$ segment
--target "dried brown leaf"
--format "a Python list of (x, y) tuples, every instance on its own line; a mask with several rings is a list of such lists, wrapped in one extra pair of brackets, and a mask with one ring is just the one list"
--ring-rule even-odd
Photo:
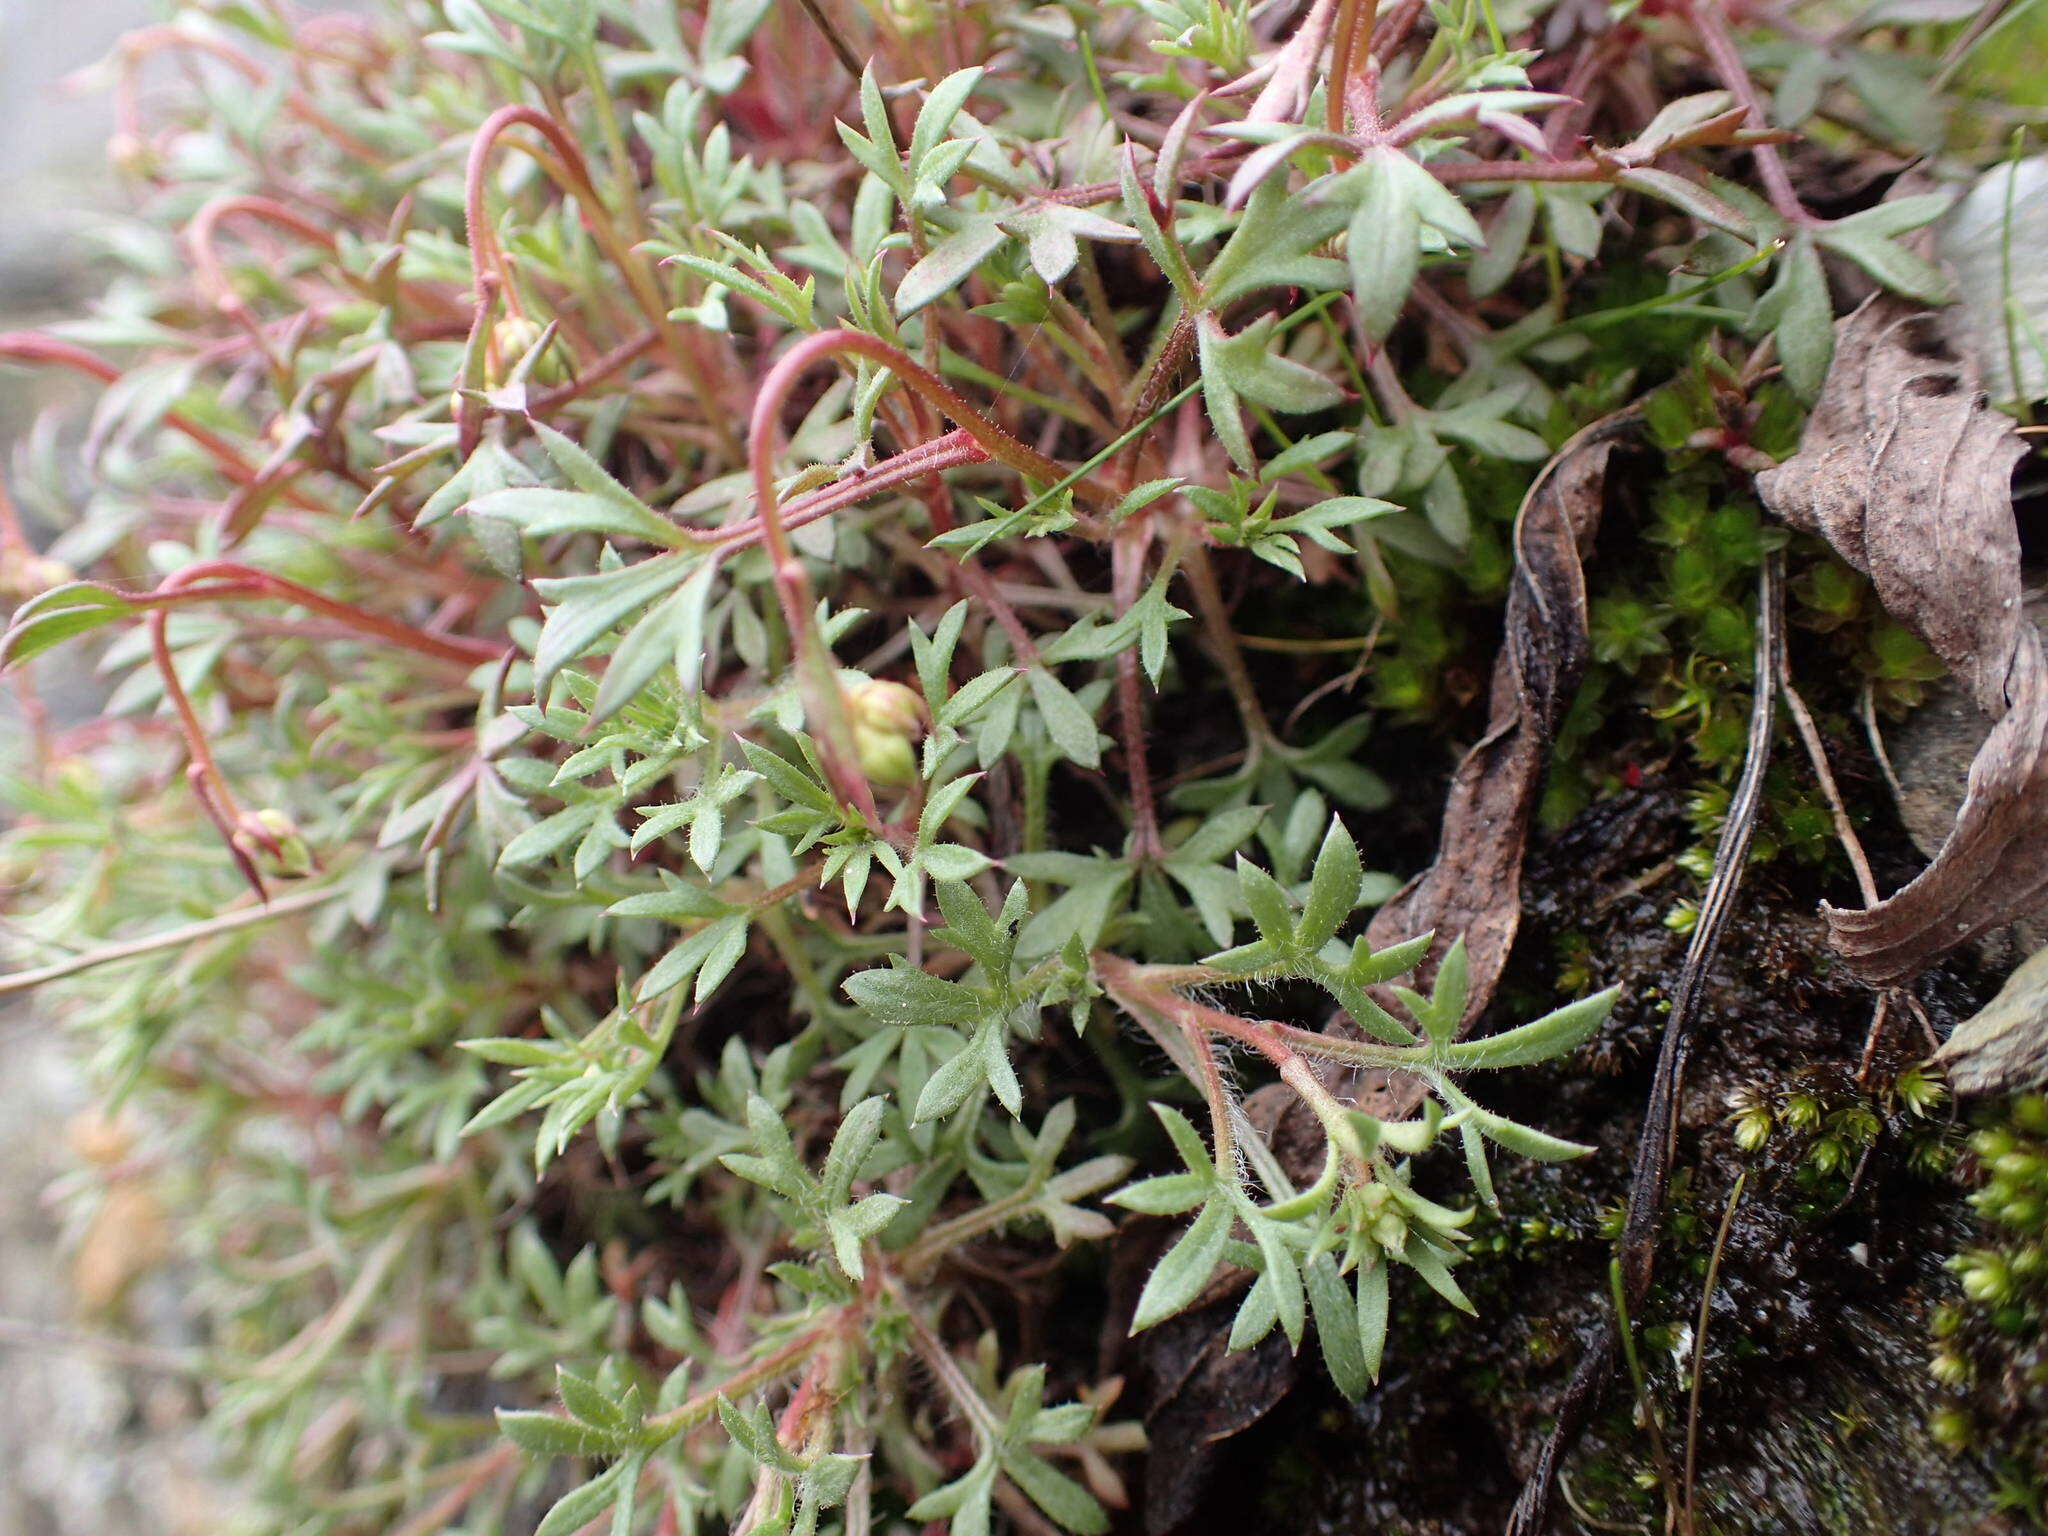
[(1858, 976), (1877, 984), (1904, 979), (1950, 948), (2013, 920), (2048, 893), (2048, 671), (2039, 636), (2025, 618), (2009, 478), (2026, 445), (1984, 401), (1971, 363), (1951, 342), (1941, 317), (1886, 296), (1872, 299), (1839, 324), (1835, 359), (1796, 456), (1757, 479), (1766, 506), (1792, 526), (1820, 534), (1849, 562), (1869, 575), (1889, 613), (1924, 637), (1996, 726), (1975, 760), (1954, 829), (1927, 870), (1900, 891), (1865, 911), (1826, 909), (1832, 941)]
[(1458, 764), (1445, 806), (1437, 859), (1377, 912), (1366, 934), (1375, 949), (1429, 930), (1440, 936), (1435, 956), (1462, 934), (1471, 961), (1467, 1025), (1492, 996), (1519, 925), (1521, 873), (1526, 841), (1555, 730), (1582, 677), (1587, 655), (1587, 602), (1583, 557), (1599, 525), (1609, 458), (1619, 433), (1633, 415), (1595, 423), (1561, 450), (1524, 502), (1516, 527), (1517, 570), (1506, 610), (1506, 636), (1492, 678), (1488, 731)]
[(1757, 478), (1768, 508), (1792, 526), (1822, 535), (1850, 563), (1870, 577), (1889, 613), (1923, 637), (1957, 676), (1986, 715), (2002, 715), (2008, 704), (2008, 677), (2022, 623), (2018, 535), (2011, 508), (2010, 473), (2026, 448), (2007, 421), (1987, 408), (1970, 363), (1951, 345), (1941, 316), (1887, 296), (1870, 301), (1837, 325), (1837, 346), (1827, 380), (1794, 458)]
[[(1554, 732), (1582, 677), (1588, 652), (1588, 609), (1583, 563), (1601, 518), (1609, 460), (1617, 440), (1635, 427), (1633, 409), (1592, 425), (1564, 446), (1526, 497), (1516, 525), (1517, 568), (1506, 611), (1506, 634), (1491, 683), (1489, 729), (1461, 760), (1446, 801), (1437, 860), (1377, 912), (1366, 937), (1378, 949), (1432, 929), (1440, 938), (1421, 970), (1425, 979), (1453, 940), (1463, 935), (1469, 958), (1469, 995), (1460, 1034), (1482, 1010), (1498, 984), (1520, 922), (1522, 864)], [(1153, 1445), (1148, 1528), (1169, 1531), (1185, 1518), (1206, 1484), (1214, 1443), (1254, 1423), (1291, 1384), (1290, 1355), (1271, 1351), (1278, 1334), (1250, 1352), (1227, 1352), (1228, 1312), (1178, 1318), (1185, 1334), (1157, 1340), (1146, 1350), (1155, 1389), (1148, 1429)], [(1302, 1183), (1315, 1178), (1325, 1139), (1291, 1091), (1275, 1097), (1262, 1090), (1246, 1106), (1258, 1119), (1274, 1116), (1269, 1139), (1282, 1163)], [(1367, 1111), (1384, 1118), (1405, 1118), (1419, 1105), (1424, 1090), (1412, 1076), (1374, 1071), (1357, 1073), (1339, 1088)]]
[(2034, 1087), (2048, 1079), (2048, 949), (2041, 949), (2014, 971), (1993, 1001), (1959, 1025), (1934, 1058), (1947, 1067), (1950, 1084), (1962, 1094), (2002, 1093)]
[[(1633, 407), (1587, 427), (1559, 450), (1525, 499), (1515, 526), (1516, 570), (1506, 609), (1505, 636), (1492, 676), (1488, 731), (1460, 760), (1443, 813), (1437, 859), (1375, 914), (1365, 937), (1376, 950), (1431, 930), (1439, 939), (1419, 972), (1425, 983), (1450, 943), (1463, 936), (1469, 961), (1469, 989), (1461, 1035), (1487, 1005), (1499, 981), (1520, 925), (1522, 865), (1554, 733), (1582, 677), (1588, 653), (1588, 612), (1583, 560), (1599, 528), (1610, 458), (1617, 441), (1633, 430), (1638, 416)], [(1358, 1071), (1342, 1086), (1360, 1107), (1381, 1118), (1404, 1118), (1422, 1101), (1423, 1087), (1404, 1073)], [(1312, 1166), (1295, 1171), (1313, 1177)]]
[(1231, 1352), (1226, 1345), (1238, 1300), (1234, 1294), (1169, 1320), (1150, 1331), (1144, 1355), (1151, 1388), (1145, 1421), (1149, 1452), (1146, 1466), (1145, 1525), (1151, 1536), (1198, 1528), (1221, 1443), (1256, 1424), (1292, 1390), (1300, 1373), (1300, 1360), (1278, 1330), (1247, 1350)]

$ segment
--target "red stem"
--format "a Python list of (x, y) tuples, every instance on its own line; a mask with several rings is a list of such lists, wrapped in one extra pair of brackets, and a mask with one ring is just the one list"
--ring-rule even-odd
[(217, 227), (224, 218), (234, 215), (256, 218), (295, 234), (333, 254), (337, 243), (327, 231), (291, 208), (266, 196), (241, 195), (212, 198), (196, 212), (186, 232), (200, 286), (223, 312), (245, 320), (250, 319), (247, 307), (226, 276), (215, 242)]
[(825, 765), (837, 791), (878, 826), (870, 782), (859, 768), (846, 701), (813, 618), (814, 599), (807, 572), (788, 541), (786, 520), (776, 498), (773, 468), (781, 443), (781, 414), (787, 399), (806, 371), (827, 356), (863, 357), (895, 372), (910, 389), (953, 421), (991, 457), (1046, 485), (1063, 478), (1062, 467), (986, 419), (948, 385), (884, 340), (858, 331), (835, 330), (804, 337), (773, 365), (756, 394), (749, 426), (748, 454), (761, 537), (771, 562), (779, 598), (795, 652), (799, 689), (805, 701), (807, 719), (818, 734)]
[[(650, 270), (612, 226), (578, 145), (554, 118), (533, 107), (515, 103), (494, 111), (480, 126), (471, 144), (465, 171), (465, 219), (475, 284), (479, 297), (476, 325), (486, 324), (489, 305), (483, 302), (488, 272), (494, 267), (514, 313), (520, 312), (516, 289), (488, 218), (486, 172), (495, 141), (511, 126), (527, 126), (539, 132), (555, 153), (556, 160), (521, 145), (582, 208), (594, 237), (625, 279), (635, 301), (692, 388), (714, 434), (724, 448), (737, 454), (738, 444), (725, 414), (714, 407), (721, 394), (706, 364), (668, 313), (669, 308)], [(473, 407), (464, 406), (465, 424), (473, 415)]]
[[(987, 462), (990, 455), (963, 430), (958, 430), (898, 454), (865, 474), (850, 477), (793, 500), (778, 513), (784, 530), (791, 530), (908, 481), (958, 467)], [(708, 540), (721, 544), (750, 544), (763, 537), (766, 526), (759, 515), (706, 534)]]
[(1616, 168), (1591, 159), (1551, 161), (1500, 160), (1492, 161), (1434, 163), (1426, 167), (1443, 183), (1452, 186), (1476, 182), (1593, 182), (1614, 180)]
[(486, 642), (436, 635), (327, 597), (287, 579), (234, 562), (216, 561), (198, 563), (168, 577), (152, 594), (130, 600), (150, 608), (146, 620), (152, 655), (191, 759), (188, 776), (201, 807), (219, 829), (235, 863), (260, 899), (269, 899), (259, 872), (241, 842), (241, 812), (211, 750), (206, 731), (177, 673), (167, 637), (169, 609), (179, 603), (219, 598), (274, 598), (291, 602), (337, 620), (356, 630), (435, 658), (471, 665), (505, 657), (505, 651)]
[(188, 602), (222, 598), (266, 598), (289, 602), (336, 620), (357, 631), (421, 654), (467, 667), (499, 660), (507, 653), (504, 647), (485, 640), (437, 634), (332, 598), (283, 577), (235, 562), (211, 561), (191, 565), (168, 577), (151, 593), (127, 599), (156, 611)]
[[(1760, 128), (1769, 125), (1765, 109), (1731, 36), (1717, 0), (1693, 0), (1685, 8), (1714, 71)], [(1757, 169), (1774, 209), (1795, 227), (1809, 226), (1816, 222), (1800, 202), (1781, 157), (1773, 144), (1752, 145)]]
[(167, 612), (161, 608), (148, 614), (147, 627), (153, 661), (158, 671), (166, 697), (173, 707), (190, 759), (187, 776), (199, 805), (220, 833), (232, 859), (260, 901), (268, 901), (268, 893), (252, 859), (236, 838), (241, 812), (213, 755), (207, 735), (178, 676), (167, 638)]
[[(36, 332), (21, 331), (0, 333), (0, 360), (67, 367), (111, 385), (122, 377), (122, 370), (81, 346)], [(164, 424), (183, 434), (209, 455), (227, 479), (244, 486), (254, 483), (261, 473), (231, 443), (177, 410), (169, 410), (160, 418)], [(315, 503), (305, 499), (298, 503), (312, 510), (323, 510)]]

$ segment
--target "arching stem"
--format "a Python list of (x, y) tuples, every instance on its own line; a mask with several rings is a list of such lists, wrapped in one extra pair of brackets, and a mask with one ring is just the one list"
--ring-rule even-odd
[(774, 485), (774, 463), (781, 445), (781, 412), (796, 384), (811, 367), (827, 357), (860, 357), (889, 369), (909, 388), (959, 426), (986, 455), (1047, 486), (1062, 479), (1062, 465), (1021, 442), (982, 415), (948, 385), (889, 343), (866, 333), (838, 329), (805, 337), (775, 363), (757, 391), (749, 427), (748, 455), (761, 539), (773, 569), (778, 597), (791, 638), (799, 688), (810, 728), (816, 732), (834, 789), (879, 828), (872, 790), (858, 763), (849, 709), (815, 617), (815, 601), (808, 575), (789, 541), (787, 525)]
[[(531, 128), (545, 139), (552, 155), (536, 154), (517, 139), (508, 141), (527, 150), (557, 184), (581, 205), (595, 240), (625, 279), (640, 309), (694, 392), (705, 421), (726, 453), (737, 459), (740, 445), (721, 402), (723, 392), (682, 329), (669, 316), (669, 307), (649, 265), (619, 234), (574, 139), (549, 114), (521, 103), (499, 108), (483, 122), (472, 141), (465, 171), (465, 216), (475, 284), (481, 294), (490, 275), (503, 284), (508, 296), (513, 290), (512, 277), (488, 217), (486, 199), (489, 158), (500, 136), (515, 125)], [(488, 307), (479, 303), (477, 325), (488, 324)], [(465, 423), (475, 407), (464, 404)], [(472, 333), (472, 348), (480, 339)]]

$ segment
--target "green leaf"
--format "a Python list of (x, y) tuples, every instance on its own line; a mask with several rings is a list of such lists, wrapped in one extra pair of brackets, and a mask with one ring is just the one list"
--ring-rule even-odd
[(1356, 178), (1361, 190), (1348, 223), (1346, 249), (1355, 302), (1362, 323), (1374, 340), (1383, 340), (1400, 316), (1420, 266), (1421, 218), (1414, 198), (1415, 187), (1402, 168), (1413, 163), (1398, 150), (1383, 147), (1372, 152), (1345, 177)]
[(630, 1469), (631, 1475), (637, 1478), (640, 1468), (638, 1457), (617, 1462), (594, 1479), (567, 1494), (552, 1507), (536, 1529), (535, 1536), (568, 1536), (591, 1522), (618, 1500), (622, 1491), (622, 1484)]
[(1211, 315), (1203, 315), (1199, 335), (1201, 364), (1206, 375), (1212, 369), (1220, 372), (1231, 391), (1243, 398), (1278, 411), (1299, 414), (1329, 409), (1344, 402), (1346, 393), (1321, 373), (1278, 354), (1274, 335), (1281, 316), (1269, 312), (1235, 335), (1228, 335)]
[(1364, 874), (1355, 844), (1342, 822), (1333, 818), (1316, 860), (1307, 897), (1296, 931), (1296, 942), (1306, 951), (1317, 951), (1332, 938), (1355, 907)]
[(1894, 239), (1869, 229), (1846, 229), (1838, 225), (1817, 231), (1814, 237), (1819, 244), (1853, 260), (1885, 288), (1928, 304), (1945, 304), (1955, 299), (1954, 284), (1938, 266), (1914, 253)]
[(1434, 932), (1429, 932), (1373, 952), (1362, 938), (1355, 947), (1346, 972), (1347, 979), (1359, 987), (1377, 986), (1413, 969), (1427, 953), (1434, 941)]
[(19, 664), (72, 637), (144, 611), (122, 594), (94, 583), (78, 582), (55, 587), (21, 604), (0, 641), (0, 671)]
[(951, 663), (968, 615), (969, 604), (964, 600), (953, 604), (942, 617), (929, 638), (914, 622), (907, 628), (922, 691), (929, 709), (937, 716), (951, 693), (949, 678)]
[(1119, 160), (1120, 187), (1126, 216), (1137, 231), (1148, 253), (1175, 289), (1183, 304), (1192, 305), (1197, 302), (1199, 289), (1185, 255), (1178, 242), (1158, 221), (1136, 175), (1134, 152), (1128, 146)]
[(1469, 1174), (1476, 1193), (1487, 1206), (1498, 1214), (1500, 1207), (1487, 1158), (1481, 1133), (1477, 1125), (1468, 1120), (1460, 1128), (1460, 1136)]
[(1467, 286), (1475, 298), (1488, 297), (1503, 287), (1519, 266), (1534, 229), (1538, 198), (1533, 186), (1522, 184), (1511, 188), (1495, 216), (1484, 248), (1474, 256), (1467, 270)]
[(609, 915), (621, 917), (651, 917), (679, 923), (719, 917), (735, 909), (714, 894), (668, 874), (663, 889), (626, 898), (612, 904), (606, 910)]
[(912, 1122), (920, 1124), (954, 1114), (965, 1102), (969, 1095), (987, 1081), (986, 1061), (977, 1041), (966, 1042), (927, 1079), (912, 1113)]
[(948, 926), (935, 931), (935, 937), (968, 953), (992, 975), (1006, 975), (1011, 956), (1012, 944), (1005, 932), (991, 917), (981, 899), (972, 889), (963, 883), (941, 880), (934, 887), (937, 903)]
[(610, 657), (590, 712), (590, 725), (602, 724), (631, 702), (663, 668), (674, 667), (679, 690), (686, 695), (698, 691), (704, 658), (704, 625), (717, 570), (716, 559), (701, 563), (675, 591), (659, 602), (635, 623)]
[(749, 914), (742, 910), (712, 922), (674, 947), (643, 977), (635, 994), (640, 1003), (655, 1000), (693, 976), (697, 978), (692, 1000), (701, 1003), (731, 971), (746, 950), (749, 928)]
[(820, 1181), (829, 1200), (839, 1204), (846, 1200), (852, 1183), (880, 1138), (887, 1100), (878, 1095), (863, 1100), (845, 1115), (835, 1135), (820, 1175)]
[(1389, 1289), (1386, 1262), (1376, 1262), (1359, 1271), (1355, 1281), (1357, 1298), (1356, 1329), (1368, 1376), (1376, 1382), (1380, 1373), (1389, 1313)]
[(1317, 1253), (1306, 1263), (1306, 1285), (1322, 1356), (1336, 1389), (1347, 1399), (1362, 1398), (1374, 1379), (1360, 1341), (1356, 1308), (1330, 1253)]
[(981, 66), (959, 70), (948, 76), (931, 89), (914, 125), (909, 152), (909, 160), (915, 174), (922, 175), (920, 168), (947, 135), (955, 118), (986, 72)]
[(538, 580), (534, 584), (535, 591), (550, 607), (534, 656), (536, 699), (545, 699), (552, 681), (561, 669), (588, 653), (621, 622), (671, 593), (691, 575), (699, 557), (675, 551), (617, 569), (588, 575)]
[(1031, 667), (1026, 673), (1032, 698), (1055, 745), (1063, 755), (1083, 768), (1093, 769), (1101, 766), (1099, 735), (1093, 719), (1072, 692), (1044, 667)]
[(970, 1021), (986, 1011), (986, 999), (971, 989), (906, 965), (860, 971), (846, 978), (842, 988), (859, 1007), (883, 1022), (912, 1026), (954, 1026)]
[(812, 777), (769, 749), (749, 740), (742, 740), (741, 747), (751, 766), (777, 794), (794, 805), (828, 813), (836, 809), (830, 793)]
[(917, 864), (933, 880), (955, 881), (969, 880), (993, 866), (993, 861), (980, 851), (959, 844), (941, 843), (922, 848), (917, 854)]
[(1133, 1335), (1181, 1311), (1201, 1293), (1225, 1251), (1233, 1216), (1225, 1200), (1212, 1198), (1180, 1239), (1159, 1259), (1141, 1292), (1130, 1329)]
[(1247, 1213), (1244, 1218), (1254, 1237), (1260, 1257), (1260, 1278), (1272, 1294), (1278, 1321), (1292, 1346), (1299, 1347), (1306, 1324), (1305, 1292), (1297, 1259), (1281, 1239), (1279, 1226), (1273, 1221)]
[(901, 197), (907, 197), (909, 186), (905, 177), (886, 102), (871, 61), (863, 69), (860, 88), (863, 123), (879, 164), (877, 171)]
[(1493, 1069), (1537, 1063), (1568, 1052), (1590, 1037), (1607, 1017), (1620, 989), (1611, 988), (1567, 1004), (1536, 1021), (1494, 1035), (1439, 1046), (1437, 1057), (1454, 1070)]
[(1758, 244), (1758, 235), (1751, 223), (1736, 209), (1691, 181), (1674, 173), (1645, 167), (1623, 170), (1616, 179), (1618, 184), (1676, 206), (1702, 224), (1726, 232), (1752, 245)]
[(506, 845), (499, 857), (499, 867), (510, 868), (538, 861), (558, 852), (583, 835), (607, 812), (603, 803), (593, 801), (569, 806), (521, 832)]
[(1469, 955), (1462, 935), (1452, 945), (1439, 967), (1426, 1015), (1419, 1017), (1431, 1039), (1441, 1043), (1449, 1041), (1462, 1021), (1469, 989)]
[(1201, 1174), (1213, 1182), (1215, 1177), (1214, 1167), (1202, 1138), (1185, 1116), (1171, 1106), (1154, 1102), (1152, 1106), (1156, 1117), (1168, 1133), (1183, 1161), (1190, 1170)]
[(1470, 1315), (1476, 1315), (1476, 1309), (1454, 1279), (1443, 1257), (1429, 1243), (1412, 1237), (1404, 1256), (1406, 1261), (1438, 1295), (1455, 1308)]
[(947, 699), (937, 712), (940, 723), (958, 728), (967, 724), (1019, 676), (1018, 668), (999, 667), (973, 678)]
[(906, 1512), (909, 1519), (917, 1521), (950, 1520), (950, 1536), (985, 1536), (990, 1526), (990, 1506), (994, 1480), (998, 1470), (997, 1462), (991, 1457), (980, 1460), (962, 1477), (933, 1491), (914, 1503)]
[(1587, 1155), (1592, 1148), (1557, 1137), (1473, 1106), (1469, 1113), (1468, 1125), (1477, 1127), (1486, 1137), (1513, 1152), (1539, 1162), (1564, 1162)]
[(906, 319), (965, 280), (977, 266), (1009, 238), (990, 215), (976, 215), (966, 220), (961, 228), (933, 245), (905, 276), (896, 291), (895, 306), (898, 317)]
[(580, 445), (558, 430), (539, 420), (532, 420), (529, 424), (552, 461), (577, 489), (610, 502), (622, 515), (644, 517), (673, 537), (679, 530), (673, 525), (658, 517), (608, 472)]
[(1345, 282), (1346, 266), (1314, 252), (1345, 226), (1346, 214), (1342, 206), (1289, 193), (1283, 177), (1274, 177), (1255, 192), (1231, 237), (1203, 275), (1203, 298), (1211, 311), (1219, 311), (1253, 292), (1276, 287), (1293, 287), (1315, 292), (1337, 289)]
[(1288, 899), (1272, 876), (1240, 855), (1236, 860), (1236, 869), (1241, 895), (1263, 939), (1268, 943), (1284, 949), (1293, 947), (1296, 942), (1296, 925)]
[(616, 1437), (549, 1412), (539, 1411), (510, 1411), (501, 1409), (495, 1413), (500, 1431), (517, 1446), (528, 1454), (545, 1457), (594, 1457), (609, 1454), (616, 1448)]
[(1136, 1182), (1105, 1197), (1108, 1202), (1147, 1215), (1170, 1215), (1184, 1213), (1203, 1203), (1215, 1187), (1213, 1178), (1197, 1173), (1181, 1173), (1156, 1177)]
[(1000, 1457), (1004, 1473), (1051, 1519), (1075, 1536), (1099, 1536), (1110, 1529), (1109, 1517), (1098, 1502), (1084, 1487), (1034, 1454), (1015, 1446), (1005, 1449)]
[(565, 533), (590, 533), (649, 541), (670, 548), (679, 548), (691, 542), (686, 532), (643, 507), (623, 508), (613, 501), (587, 493), (537, 487), (510, 487), (481, 496), (468, 503), (472, 515), (502, 519), (513, 524), (529, 536), (542, 537)]
[(1775, 340), (1787, 382), (1803, 401), (1816, 400), (1824, 383), (1833, 349), (1832, 308), (1822, 263), (1810, 237), (1801, 234), (1787, 248), (1779, 276), (1765, 303), (1776, 300)]
[(973, 1045), (981, 1060), (983, 1073), (999, 1101), (1013, 1117), (1021, 1115), (1022, 1089), (1008, 1055), (1006, 1031), (991, 1023), (983, 1025)]
[(1230, 385), (1227, 371), (1219, 366), (1212, 366), (1210, 356), (1215, 339), (1223, 335), (1221, 325), (1205, 314), (1198, 326), (1197, 334), (1204, 407), (1212, 428), (1237, 468), (1249, 473), (1256, 462), (1242, 418), (1239, 398)]
[(557, 1365), (557, 1388), (564, 1405), (577, 1420), (596, 1428), (617, 1433), (624, 1431), (629, 1425), (628, 1415), (590, 1379)]

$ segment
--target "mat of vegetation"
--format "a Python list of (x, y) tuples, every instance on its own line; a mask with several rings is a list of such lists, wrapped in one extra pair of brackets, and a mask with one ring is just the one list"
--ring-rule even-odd
[[(105, 229), (107, 296), (74, 323), (0, 336), (0, 365), (82, 372), (106, 386), (88, 420), (49, 417), (18, 444), (0, 499), (1, 656), (28, 725), (7, 751), (4, 993), (34, 990), (86, 1049), (113, 1109), (81, 1147), (79, 1304), (110, 1330), (142, 1270), (177, 1264), (205, 1345), (184, 1360), (244, 1495), (222, 1528), (299, 1533), (1343, 1530), (1978, 1531), (2043, 1516), (2048, 1112), (2025, 1088), (2048, 1054), (2026, 982), (1958, 1039), (1956, 1081), (1989, 1093), (1974, 1142), (1928, 1055), (1997, 989), (2012, 926), (2048, 897), (2048, 663), (2024, 602), (2037, 474), (2024, 426), (2040, 343), (2013, 212), (2039, 95), (2034, 7), (1890, 0), (1871, 8), (1507, 0), (392, 0), (375, 13), (296, 16), (277, 0), (202, 0), (127, 38), (101, 70), (135, 213)], [(1888, 752), (1930, 698), (1984, 717), (1917, 850)], [(1993, 287), (1959, 294), (1933, 234), (1960, 191), (2007, 158)], [(38, 683), (92, 665), (107, 681), (103, 718), (61, 729), (38, 710)]]

